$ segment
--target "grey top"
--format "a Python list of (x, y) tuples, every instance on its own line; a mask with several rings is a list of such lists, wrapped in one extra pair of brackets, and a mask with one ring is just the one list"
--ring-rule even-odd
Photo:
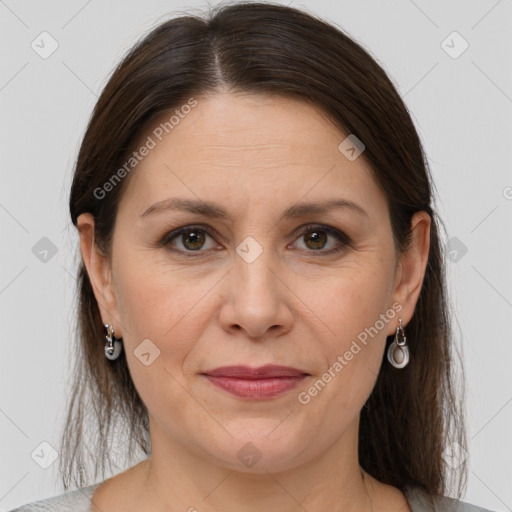
[[(62, 512), (90, 512), (91, 503), (92, 497), (95, 491), (103, 482), (80, 489), (67, 492), (58, 496), (30, 503), (9, 511), (12, 512), (29, 512), (33, 511)], [(412, 512), (492, 512), (492, 511), (451, 498), (447, 497), (432, 498), (419, 488), (406, 488), (404, 492)]]

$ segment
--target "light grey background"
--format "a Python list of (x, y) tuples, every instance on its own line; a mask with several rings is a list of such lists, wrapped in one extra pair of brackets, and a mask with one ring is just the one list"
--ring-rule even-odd
[[(0, 44), (1, 60), (0, 91), (1, 124), (0, 249), (1, 364), (0, 379), (0, 510), (7, 510), (25, 502), (61, 493), (55, 463), (44, 471), (30, 455), (44, 440), (57, 448), (67, 386), (70, 327), (75, 279), (77, 236), (69, 220), (67, 202), (73, 163), (92, 108), (113, 67), (135, 40), (176, 11), (207, 7), (206, 2), (178, 1), (36, 1), (0, 0)], [(510, 331), (512, 315), (512, 190), (511, 150), (512, 140), (512, 0), (452, 1), (401, 0), (321, 1), (291, 2), (338, 24), (375, 56), (394, 81), (412, 114), (427, 152), (438, 191), (439, 213), (445, 220), (454, 251), (447, 270), (452, 298), (462, 335), (468, 390), (470, 473), (465, 500), (500, 512), (512, 508), (512, 371), (512, 341)], [(42, 59), (30, 46), (43, 30), (49, 32), (60, 46), (48, 59)], [(51, 240), (58, 250), (43, 263), (32, 251), (43, 236)], [(458, 52), (463, 42), (455, 36), (442, 43), (455, 30), (470, 46), (456, 59), (444, 51)]]

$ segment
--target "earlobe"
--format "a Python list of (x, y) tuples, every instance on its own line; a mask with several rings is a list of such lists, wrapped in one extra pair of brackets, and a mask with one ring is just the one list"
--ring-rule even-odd
[(115, 297), (112, 287), (111, 271), (109, 259), (100, 250), (95, 242), (95, 229), (94, 217), (89, 213), (83, 213), (77, 219), (77, 223), (80, 239), (80, 246), (83, 262), (92, 285), (94, 294), (100, 308), (104, 323), (111, 323), (113, 318), (117, 318)]

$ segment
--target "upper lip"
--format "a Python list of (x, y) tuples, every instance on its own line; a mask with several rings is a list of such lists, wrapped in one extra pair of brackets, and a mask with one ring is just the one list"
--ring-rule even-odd
[(306, 372), (296, 368), (278, 365), (269, 364), (255, 368), (241, 365), (233, 366), (225, 366), (203, 372), (207, 375), (217, 377), (229, 377), (247, 379), (260, 379), (276, 377), (297, 377), (306, 375), (310, 375)]

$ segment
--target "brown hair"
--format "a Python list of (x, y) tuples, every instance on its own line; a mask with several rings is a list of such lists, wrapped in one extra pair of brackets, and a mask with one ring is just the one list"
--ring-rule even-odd
[[(95, 243), (109, 257), (117, 208), (128, 177), (112, 188), (106, 200), (99, 200), (94, 193), (126, 162), (137, 141), (159, 116), (187, 102), (188, 98), (223, 90), (282, 95), (306, 101), (320, 109), (346, 134), (355, 134), (365, 145), (364, 157), (370, 163), (376, 181), (387, 198), (396, 250), (408, 250), (412, 214), (425, 210), (431, 217), (430, 251), (424, 280), (413, 317), (406, 328), (411, 360), (408, 366), (399, 370), (384, 362), (372, 393), (362, 409), (360, 421), (359, 462), (366, 471), (379, 480), (403, 490), (407, 486), (416, 486), (433, 495), (447, 493), (449, 476), (457, 477), (444, 462), (442, 451), (453, 441), (467, 447), (463, 405), (463, 387), (456, 393), (451, 327), (439, 226), (444, 227), (434, 212), (430, 171), (412, 118), (388, 76), (370, 54), (335, 26), (301, 10), (268, 3), (236, 3), (214, 7), (205, 17), (186, 15), (163, 22), (131, 49), (111, 76), (94, 109), (77, 158), (69, 204), (73, 225), (81, 213), (89, 212), (95, 217)], [(107, 463), (111, 466), (111, 434), (128, 433), (122, 445), (129, 460), (136, 446), (146, 455), (150, 453), (147, 410), (131, 380), (124, 353), (114, 362), (106, 360), (103, 350), (104, 333), (101, 317), (83, 261), (78, 268), (78, 340), (73, 385), (62, 442), (61, 471), (65, 488), (91, 484), (85, 465), (87, 455), (94, 461), (94, 479), (100, 466), (104, 480)], [(459, 499), (467, 476), (464, 462), (458, 469), (457, 491)], [(87, 438), (87, 422), (93, 429)], [(118, 421), (121, 429), (113, 428)]]

